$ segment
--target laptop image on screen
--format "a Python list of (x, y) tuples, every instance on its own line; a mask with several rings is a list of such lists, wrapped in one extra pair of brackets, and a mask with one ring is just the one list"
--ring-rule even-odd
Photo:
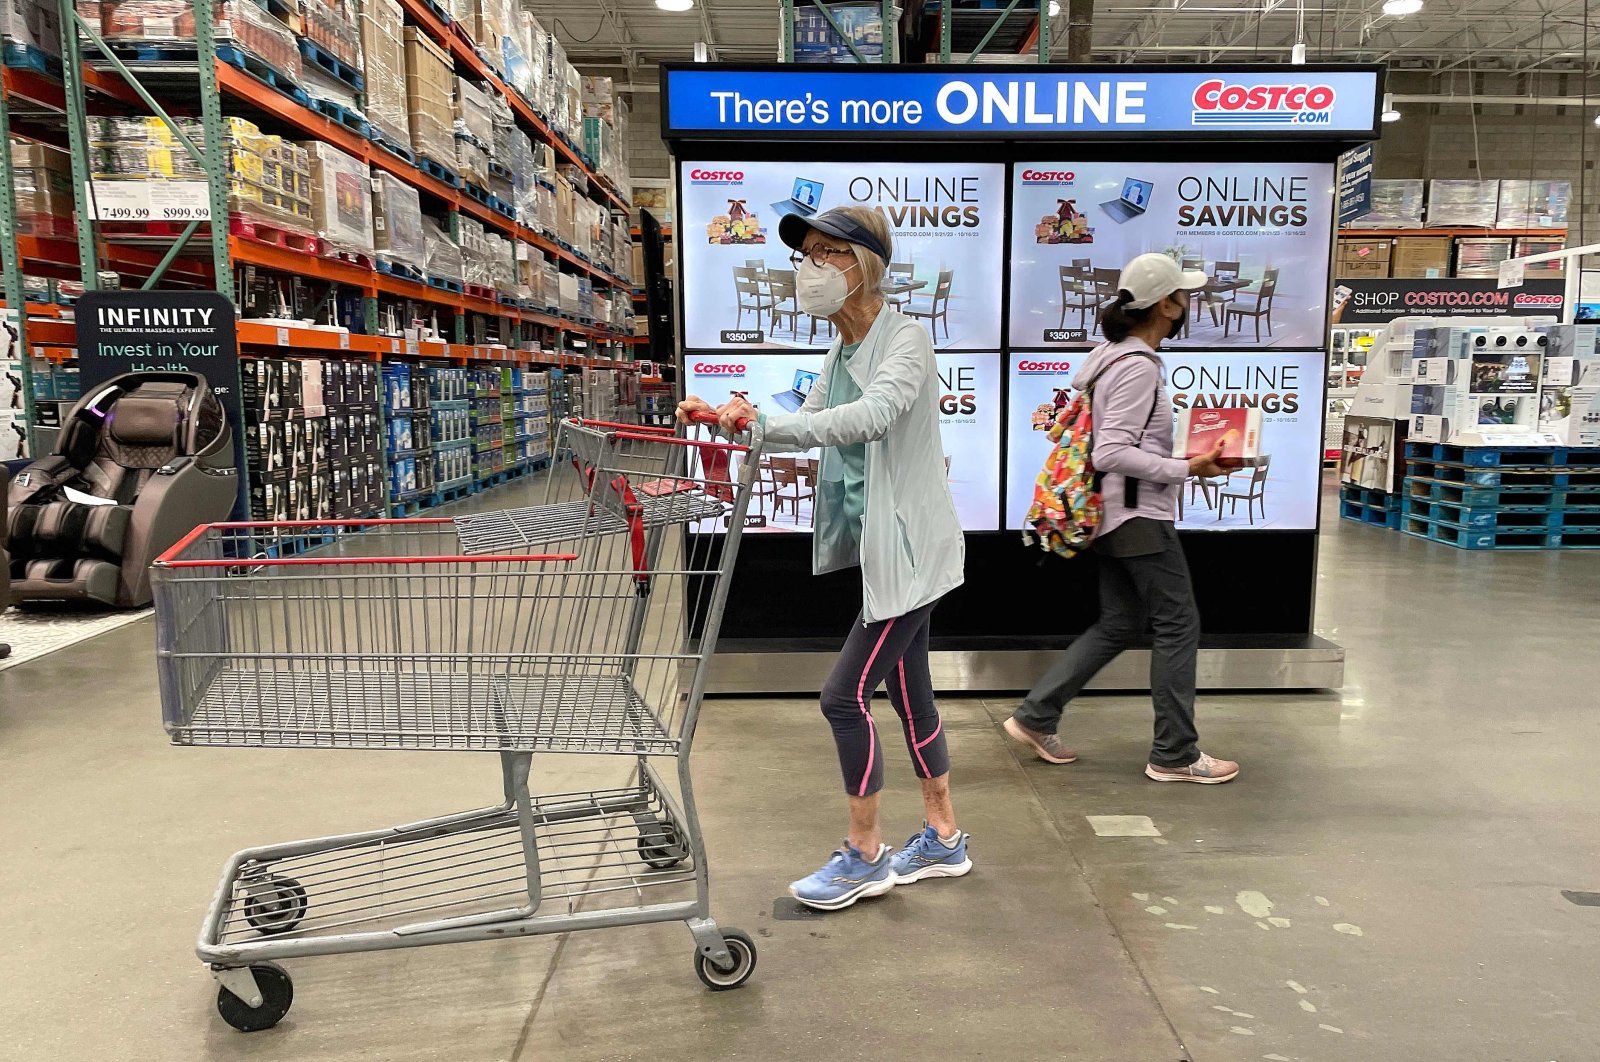
[(771, 208), (780, 217), (790, 214), (796, 214), (802, 217), (809, 217), (817, 212), (823, 189), (823, 183), (805, 178), (797, 178), (794, 182), (790, 200), (771, 204)]
[(1147, 211), (1154, 183), (1133, 178), (1127, 178), (1124, 183), (1120, 198), (1103, 203), (1100, 205), (1120, 223), (1128, 221)]
[(798, 412), (819, 378), (821, 373), (802, 370), (796, 370), (791, 390), (773, 394), (773, 399), (790, 412)]

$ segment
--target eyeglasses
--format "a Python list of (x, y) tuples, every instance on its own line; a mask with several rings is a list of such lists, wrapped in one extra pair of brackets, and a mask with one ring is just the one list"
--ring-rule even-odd
[(830, 260), (842, 258), (854, 258), (854, 250), (849, 248), (840, 249), (819, 246), (807, 253), (795, 253), (790, 256), (790, 262), (797, 268), (806, 258), (810, 258), (816, 265), (823, 266), (829, 264)]

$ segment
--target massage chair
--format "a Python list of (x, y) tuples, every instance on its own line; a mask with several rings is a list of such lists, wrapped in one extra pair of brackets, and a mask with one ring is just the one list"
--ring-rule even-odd
[[(140, 372), (121, 375), (87, 391), (64, 420), (57, 453), (33, 462), (13, 477), (8, 493), (11, 511), (8, 541), (12, 602), (23, 606), (44, 601), (137, 608), (151, 601), (150, 563), (197, 525), (225, 520), (233, 508), (238, 488), (235, 448), (223, 407), (202, 375), (186, 372)], [(75, 500), (71, 491), (98, 501)]]

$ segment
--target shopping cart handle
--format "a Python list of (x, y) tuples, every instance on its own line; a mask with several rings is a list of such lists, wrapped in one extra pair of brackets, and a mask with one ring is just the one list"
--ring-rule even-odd
[[(695, 411), (688, 414), (688, 418), (691, 423), (710, 426), (718, 426), (720, 422), (718, 416), (712, 412)], [(735, 430), (741, 432), (748, 430), (751, 422), (749, 418), (740, 418), (735, 423)]]

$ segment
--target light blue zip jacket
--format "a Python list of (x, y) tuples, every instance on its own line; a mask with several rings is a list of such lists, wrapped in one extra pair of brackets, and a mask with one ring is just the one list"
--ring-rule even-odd
[[(864, 587), (863, 619), (869, 624), (897, 617), (936, 600), (963, 582), (965, 542), (946, 477), (939, 424), (937, 363), (927, 332), (916, 321), (884, 305), (854, 356), (846, 362), (841, 353), (842, 338), (836, 340), (826, 358), (823, 372), (798, 413), (763, 416), (764, 449), (781, 453), (823, 448), (820, 481), (831, 479), (840, 458), (833, 447), (865, 442), (865, 503), (859, 555)], [(829, 492), (818, 491), (813, 548), (813, 571), (820, 575), (859, 563), (853, 537)], [(828, 409), (828, 380), (840, 372), (849, 373), (863, 392), (859, 400)]]

